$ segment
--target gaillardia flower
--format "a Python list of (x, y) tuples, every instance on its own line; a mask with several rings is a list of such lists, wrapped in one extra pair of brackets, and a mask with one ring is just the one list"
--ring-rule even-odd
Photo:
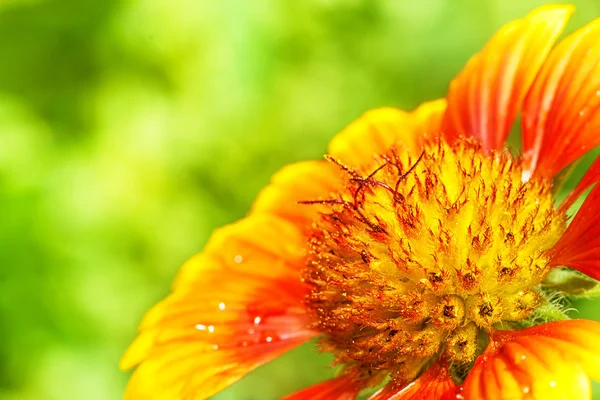
[[(203, 252), (184, 264), (170, 295), (146, 314), (138, 336), (121, 361), (123, 369), (137, 366), (127, 389), (125, 399), (205, 399), (241, 378), (246, 373), (316, 336), (321, 350), (334, 354), (339, 376), (291, 395), (285, 399), (353, 399), (365, 388), (383, 387), (369, 399), (581, 399), (590, 397), (590, 378), (600, 380), (600, 322), (567, 319), (559, 300), (573, 293), (585, 293), (600, 277), (600, 184), (600, 159), (595, 161), (571, 194), (559, 203), (555, 198), (558, 175), (600, 142), (600, 19), (591, 23), (554, 45), (573, 9), (568, 6), (544, 6), (502, 28), (451, 83), (446, 98), (423, 104), (411, 113), (387, 107), (369, 111), (331, 140), (326, 160), (303, 162), (283, 168), (260, 194), (247, 217), (215, 232)], [(521, 119), (522, 153), (516, 157), (503, 148), (518, 114)], [(571, 220), (568, 210), (582, 195), (590, 193)]]

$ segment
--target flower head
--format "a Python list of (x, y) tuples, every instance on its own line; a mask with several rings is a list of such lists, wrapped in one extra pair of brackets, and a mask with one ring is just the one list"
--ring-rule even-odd
[[(452, 82), (446, 98), (424, 104), (411, 113), (391, 108), (371, 110), (331, 140), (327, 160), (295, 164), (282, 169), (258, 197), (249, 216), (214, 233), (205, 250), (184, 265), (168, 297), (149, 311), (141, 325), (140, 334), (121, 361), (124, 368), (138, 365), (126, 392), (126, 399), (202, 399), (211, 396), (263, 363), (316, 336), (323, 351), (332, 352), (341, 372), (338, 377), (291, 395), (287, 399), (354, 399), (363, 388), (387, 384), (369, 399), (544, 399), (553, 396), (577, 399), (590, 397), (589, 378), (600, 379), (600, 322), (568, 319), (554, 299), (562, 289), (579, 285), (582, 291), (600, 276), (600, 185), (600, 159), (595, 162), (572, 193), (559, 205), (555, 200), (555, 178), (566, 167), (600, 143), (600, 20), (594, 21), (553, 47), (572, 10), (567, 6), (545, 6), (503, 27)], [(519, 112), (522, 120), (522, 155), (516, 156), (502, 148)], [(569, 207), (591, 186), (591, 190), (576, 216), (569, 222)]]

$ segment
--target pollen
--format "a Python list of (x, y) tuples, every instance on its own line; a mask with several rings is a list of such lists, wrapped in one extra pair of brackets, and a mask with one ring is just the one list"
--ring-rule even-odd
[(325, 333), (321, 347), (336, 354), (337, 362), (369, 376), (391, 375), (396, 381), (407, 383), (416, 377), (421, 369), (439, 357), (454, 365), (468, 365), (477, 357), (482, 339), (491, 328), (530, 317), (540, 300), (539, 286), (550, 270), (545, 252), (555, 244), (566, 227), (566, 216), (556, 210), (552, 195), (552, 182), (535, 177), (525, 181), (521, 161), (507, 152), (484, 153), (477, 142), (464, 138), (451, 145), (439, 140), (426, 145), (422, 154), (413, 155), (401, 148), (392, 148), (367, 168), (353, 170), (334, 160), (347, 174), (345, 188), (328, 199), (305, 202), (321, 204), (321, 215), (311, 234), (309, 260), (304, 270), (304, 279), (311, 289), (306, 301), (320, 330)]

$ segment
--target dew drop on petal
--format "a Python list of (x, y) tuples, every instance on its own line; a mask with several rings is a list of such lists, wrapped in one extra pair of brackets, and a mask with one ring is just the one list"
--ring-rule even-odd
[(207, 329), (206, 325), (201, 324), (197, 324), (196, 327), (196, 329), (203, 331), (205, 331)]
[(258, 316), (254, 318), (254, 324), (257, 325), (261, 322), (261, 318)]
[(215, 332), (214, 331), (214, 327), (213, 325), (209, 325), (208, 327), (208, 331), (211, 333)]
[(220, 310), (224, 310), (225, 308), (225, 303), (222, 302), (218, 304), (220, 305), (218, 306)]
[(530, 389), (529, 387), (524, 387), (523, 389), (523, 393), (529, 393)]
[(549, 387), (556, 387), (556, 381), (550, 381), (549, 385), (551, 386)]
[(240, 255), (236, 255), (234, 258), (235, 263), (239, 263), (238, 264), (242, 262), (243, 261), (243, 257)]
[(265, 340), (269, 343), (272, 342), (273, 338), (271, 336), (267, 336)]

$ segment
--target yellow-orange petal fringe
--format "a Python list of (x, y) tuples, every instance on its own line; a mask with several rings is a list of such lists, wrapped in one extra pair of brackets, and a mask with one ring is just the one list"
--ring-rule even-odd
[(121, 367), (125, 369), (138, 365), (126, 389), (125, 399), (158, 399), (163, 400), (204, 399), (213, 395), (254, 369), (313, 337), (316, 333), (310, 330), (302, 302), (307, 292), (298, 272), (304, 263), (303, 245), (305, 236), (294, 224), (271, 215), (264, 214), (250, 217), (216, 231), (203, 252), (193, 258), (184, 265), (175, 284), (173, 293), (150, 310), (142, 322), (139, 335), (123, 357)]
[(413, 382), (403, 388), (397, 389), (393, 381), (369, 398), (368, 400), (456, 400), (459, 393), (459, 388), (453, 380), (446, 366), (439, 361), (432, 365), (418, 378)]
[(490, 342), (485, 352), (476, 361), (475, 365), (468, 375), (463, 386), (463, 395), (465, 399), (498, 400), (511, 400), (530, 399), (539, 400), (556, 398), (578, 400), (589, 399), (591, 394), (589, 377), (598, 380), (600, 372), (600, 322), (585, 320), (566, 320), (568, 321), (553, 322), (517, 331), (496, 331), (491, 334)]
[(463, 70), (451, 83), (447, 97), (448, 107), (442, 126), (443, 134), (451, 141), (460, 136), (474, 137), (481, 141), (485, 150), (502, 149), (518, 112), (529, 89), (555, 41), (562, 31), (573, 10), (573, 6), (544, 6), (538, 8), (522, 19), (511, 22), (500, 29), (486, 45), (480, 53), (472, 57)]
[(309, 387), (284, 397), (280, 400), (334, 400), (354, 400), (362, 388), (360, 383), (353, 374), (347, 374), (331, 379)]
[(383, 108), (371, 110), (366, 113), (333, 138), (329, 145), (329, 155), (352, 167), (359, 167), (373, 162), (378, 156), (387, 152), (395, 144), (399, 150), (406, 150), (414, 153), (420, 151), (423, 141), (439, 136), (441, 119), (446, 107), (446, 101), (443, 99), (424, 103), (412, 112), (408, 112), (393, 108)]
[(548, 253), (550, 260), (550, 265), (558, 267), (563, 266), (567, 266), (576, 269), (585, 274), (595, 279), (600, 279), (600, 186), (596, 185), (589, 194), (566, 231), (555, 245)]
[(309, 227), (322, 209), (315, 205), (299, 205), (298, 201), (319, 200), (330, 198), (331, 193), (340, 189), (343, 185), (342, 178), (346, 176), (335, 164), (322, 160), (320, 161), (308, 161), (292, 164), (281, 169), (271, 178), (271, 183), (260, 192), (252, 207), (252, 214), (258, 214), (262, 213), (273, 214), (290, 221), (303, 228)]
[(525, 159), (529, 164), (529, 175), (535, 173), (552, 178), (566, 166), (600, 143), (600, 50), (600, 18), (562, 40), (551, 53), (536, 79), (525, 101), (522, 114), (523, 149)]

